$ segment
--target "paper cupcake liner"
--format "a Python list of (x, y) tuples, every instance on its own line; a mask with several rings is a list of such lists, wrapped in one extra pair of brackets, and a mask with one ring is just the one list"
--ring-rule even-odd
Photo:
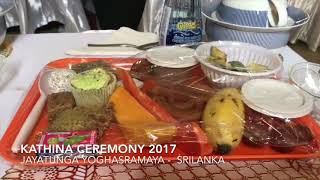
[(75, 99), (77, 106), (86, 107), (101, 107), (105, 105), (109, 100), (109, 99), (116, 87), (116, 78), (114, 74), (110, 73), (109, 74), (113, 80), (107, 84), (105, 84), (105, 86), (99, 89), (83, 90), (72, 87), (72, 93)]

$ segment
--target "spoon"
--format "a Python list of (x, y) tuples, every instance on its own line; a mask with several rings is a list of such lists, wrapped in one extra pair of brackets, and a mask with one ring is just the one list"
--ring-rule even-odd
[(157, 42), (151, 42), (153, 43), (149, 43), (137, 46), (138, 45), (130, 44), (123, 43), (115, 44), (94, 44), (90, 43), (89, 42), (88, 47), (130, 47), (135, 48), (141, 50), (146, 50), (151, 48), (154, 47), (158, 46), (160, 44)]
[(41, 71), (39, 80), (38, 85), (40, 93), (40, 96), (32, 110), (26, 119), (23, 125), (15, 139), (15, 140), (11, 148), (12, 152), (18, 153), (20, 149), (22, 144), (26, 141), (32, 131), (38, 120), (46, 101), (48, 95), (54, 93), (65, 91), (70, 91), (70, 81), (75, 73), (74, 71), (66, 69), (57, 69), (46, 67)]

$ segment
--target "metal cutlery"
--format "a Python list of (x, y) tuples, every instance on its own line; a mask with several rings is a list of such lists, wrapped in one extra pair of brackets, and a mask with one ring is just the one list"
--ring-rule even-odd
[(90, 43), (89, 42), (88, 47), (130, 47), (135, 48), (141, 50), (146, 50), (160, 45), (159, 44), (158, 42), (152, 42), (154, 43), (149, 43), (137, 46), (138, 45), (124, 43), (114, 44), (94, 44)]

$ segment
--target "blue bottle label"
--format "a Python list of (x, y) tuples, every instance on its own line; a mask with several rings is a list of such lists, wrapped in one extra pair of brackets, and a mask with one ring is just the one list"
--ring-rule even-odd
[(166, 37), (166, 45), (182, 44), (196, 42), (200, 42), (202, 39), (202, 29), (201, 20), (196, 20), (193, 18), (173, 18), (175, 19), (171, 19), (171, 21), (168, 26)]

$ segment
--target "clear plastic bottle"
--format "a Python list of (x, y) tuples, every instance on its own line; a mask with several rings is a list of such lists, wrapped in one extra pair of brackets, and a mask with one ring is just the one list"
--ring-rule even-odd
[(170, 45), (190, 43), (199, 42), (202, 40), (202, 30), (201, 7), (201, 0), (166, 0), (164, 6), (163, 13), (160, 26), (160, 41), (161, 45)]

